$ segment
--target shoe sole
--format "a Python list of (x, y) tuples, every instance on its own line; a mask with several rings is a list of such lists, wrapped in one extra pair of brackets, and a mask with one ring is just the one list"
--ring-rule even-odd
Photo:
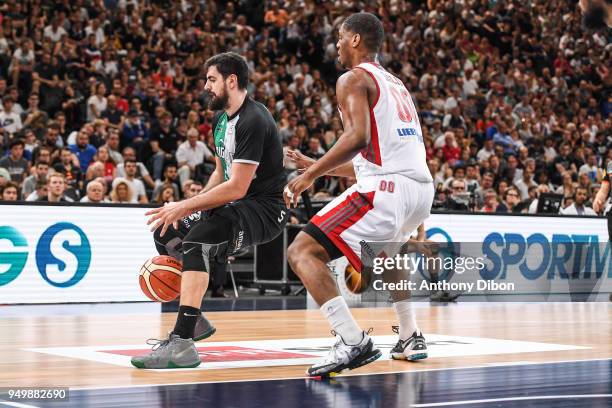
[(311, 374), (307, 372), (307, 375), (311, 377), (316, 377), (327, 378), (335, 376), (341, 374), (342, 372), (352, 370), (363, 366), (375, 361), (382, 356), (382, 352), (378, 349), (374, 349), (367, 354), (352, 362), (345, 366), (326, 373)]
[(400, 360), (415, 361), (424, 359), (428, 358), (428, 353), (417, 353), (410, 356), (407, 356), (403, 354), (397, 354), (394, 353), (390, 354), (391, 359), (396, 360)]
[(145, 364), (141, 362), (137, 361), (131, 361), (131, 364), (135, 367), (141, 369), (176, 369), (193, 368), (197, 367), (201, 364), (201, 360), (196, 363), (188, 365), (178, 365), (171, 361), (169, 362), (168, 363), (166, 367), (157, 367), (153, 368), (149, 367), (145, 367)]
[(199, 336), (198, 337), (194, 337), (194, 340), (195, 342), (203, 340), (208, 338), (212, 336), (216, 332), (216, 328), (212, 326), (210, 328)]

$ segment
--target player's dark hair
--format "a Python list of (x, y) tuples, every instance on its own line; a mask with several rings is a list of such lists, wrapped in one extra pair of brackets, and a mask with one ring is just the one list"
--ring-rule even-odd
[(133, 163), (136, 165), (137, 165), (137, 161), (133, 159), (128, 159), (124, 160), (124, 167), (126, 164)]
[(343, 23), (345, 29), (352, 33), (360, 35), (368, 51), (376, 53), (381, 49), (384, 38), (384, 31), (382, 23), (375, 15), (370, 13), (361, 12), (350, 15)]
[(218, 54), (208, 59), (205, 64), (205, 72), (207, 72), (210, 67), (215, 66), (225, 80), (230, 75), (236, 75), (239, 89), (246, 89), (249, 79), (249, 69), (246, 60), (238, 54), (233, 52), (227, 52), (225, 53)]

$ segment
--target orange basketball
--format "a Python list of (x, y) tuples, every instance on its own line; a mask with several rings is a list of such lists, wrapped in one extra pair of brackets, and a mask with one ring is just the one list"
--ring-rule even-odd
[(147, 260), (140, 269), (139, 284), (144, 294), (150, 299), (154, 301), (167, 302), (174, 300), (179, 296), (181, 284), (182, 263), (170, 256), (160, 255)]
[(362, 293), (367, 287), (367, 281), (362, 274), (357, 271), (352, 265), (348, 264), (345, 269), (345, 279), (346, 285), (349, 291), (353, 293), (358, 294)]

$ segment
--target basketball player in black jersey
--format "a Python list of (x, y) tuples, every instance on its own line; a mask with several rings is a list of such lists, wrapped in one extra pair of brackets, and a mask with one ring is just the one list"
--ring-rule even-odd
[(200, 216), (192, 216), (192, 225), (182, 240), (183, 268), (179, 311), (174, 329), (166, 340), (159, 340), (150, 354), (131, 359), (135, 367), (152, 369), (197, 367), (201, 361), (193, 340), (195, 326), (200, 314), (201, 301), (208, 285), (211, 265), (225, 262), (227, 256), (247, 246), (268, 242), (281, 234), (289, 215), (282, 194), (286, 181), (283, 163), (283, 152), (275, 121), (264, 105), (247, 96), (248, 66), (244, 58), (234, 53), (223, 53), (210, 58), (206, 64), (206, 89), (211, 95), (210, 108), (219, 111), (213, 123), (215, 143), (216, 169), (203, 193), (189, 199), (168, 204), (148, 212), (150, 224), (159, 236), (176, 233), (180, 221), (199, 212)]

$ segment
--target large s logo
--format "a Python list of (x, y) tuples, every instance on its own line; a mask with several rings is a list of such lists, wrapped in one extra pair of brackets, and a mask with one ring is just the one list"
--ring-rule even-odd
[[(27, 247), (27, 242), (24, 236), (14, 228), (9, 226), (0, 226), (0, 242), (6, 240), (10, 241), (15, 249), (19, 248), (23, 249), (21, 251), (7, 252), (0, 252), (0, 286), (6, 285), (15, 279), (20, 274), (24, 267), (28, 256)], [(8, 265), (8, 270), (4, 267)]]
[(57, 287), (69, 287), (78, 283), (88, 271), (91, 261), (91, 247), (88, 239), (81, 229), (73, 224), (65, 222), (61, 222), (53, 225), (45, 230), (38, 242), (36, 249), (36, 263), (42, 278), (50, 284)]

